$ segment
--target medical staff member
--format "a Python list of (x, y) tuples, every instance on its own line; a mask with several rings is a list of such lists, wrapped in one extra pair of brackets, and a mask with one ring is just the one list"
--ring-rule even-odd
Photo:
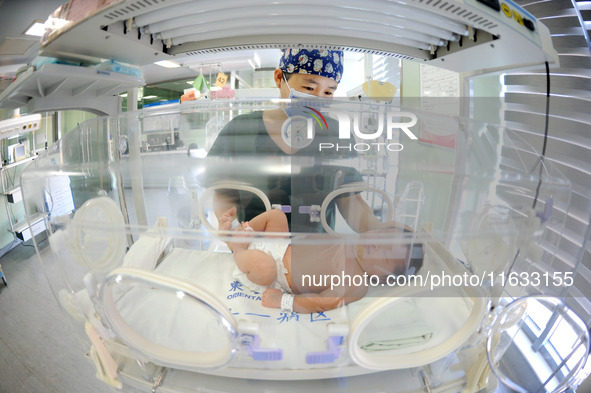
[[(290, 175), (273, 176), (245, 179), (256, 187), (264, 191), (271, 203), (290, 207), (288, 218), (291, 232), (323, 232), (322, 224), (310, 220), (310, 215), (300, 213), (302, 207), (321, 205), (325, 197), (336, 188), (344, 184), (363, 181), (359, 172), (349, 165), (324, 165), (310, 166), (310, 157), (316, 157), (322, 160), (355, 158), (356, 151), (319, 151), (319, 143), (338, 143), (338, 122), (326, 115), (327, 129), (315, 133), (314, 142), (304, 146), (295, 146), (282, 135), (282, 128), (289, 117), (298, 109), (297, 102), (307, 98), (316, 100), (307, 105), (322, 106), (322, 99), (331, 100), (343, 75), (344, 56), (342, 51), (322, 49), (309, 49), (289, 48), (282, 51), (279, 66), (274, 72), (274, 82), (279, 89), (281, 98), (291, 98), (294, 104), (276, 108), (238, 115), (223, 128), (207, 156), (234, 157), (247, 157), (271, 155), (291, 156), (291, 165), (299, 169)], [(358, 193), (340, 195), (328, 206), (326, 217), (328, 224), (333, 228), (336, 215), (336, 206), (351, 228), (358, 232), (382, 228), (382, 224), (373, 214), (370, 208)], [(238, 221), (250, 220), (265, 210), (262, 201), (239, 191), (221, 190), (216, 193), (214, 210), (218, 218), (232, 206), (238, 206)]]

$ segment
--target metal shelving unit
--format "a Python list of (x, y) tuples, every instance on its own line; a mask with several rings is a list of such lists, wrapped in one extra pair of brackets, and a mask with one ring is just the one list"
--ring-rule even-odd
[(17, 79), (0, 94), (0, 108), (14, 109), (26, 106), (29, 113), (73, 109), (85, 110), (93, 113), (114, 115), (120, 112), (120, 99), (117, 94), (145, 84), (142, 77), (115, 72), (100, 71), (93, 67), (87, 67), (50, 63), (42, 65), (38, 70), (33, 65), (17, 77)]
[[(15, 238), (25, 241), (45, 230), (45, 224), (42, 216), (38, 215), (18, 221), (14, 217), (10, 207), (22, 203), (22, 196), (20, 187), (13, 177), (12, 184), (8, 184), (10, 179), (8, 171), (29, 163), (36, 159), (38, 150), (33, 136), (31, 149), (31, 142), (27, 139), (26, 143), (19, 143), (22, 137), (33, 132), (40, 130), (41, 118), (40, 114), (34, 114), (0, 121), (0, 140), (2, 147), (2, 161), (0, 161), (0, 185), (4, 199), (6, 210), (11, 232), (14, 234)], [(23, 149), (24, 156), (19, 157), (13, 156), (11, 160), (7, 159), (10, 147), (14, 145), (20, 145)], [(17, 143), (10, 146), (4, 142), (10, 139), (15, 139)]]

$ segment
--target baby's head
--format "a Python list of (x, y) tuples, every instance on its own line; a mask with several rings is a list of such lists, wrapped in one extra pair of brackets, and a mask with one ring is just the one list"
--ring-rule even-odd
[[(391, 275), (407, 275), (416, 274), (422, 266), (423, 262), (423, 248), (421, 243), (402, 241), (406, 238), (400, 235), (404, 233), (412, 233), (412, 231), (406, 228), (392, 228), (385, 230), (380, 230), (367, 232), (366, 235), (371, 236), (373, 233), (380, 242), (364, 244), (357, 248), (357, 258), (361, 266), (368, 275), (376, 275), (383, 279)], [(398, 241), (387, 242), (389, 235), (393, 237), (399, 237)]]

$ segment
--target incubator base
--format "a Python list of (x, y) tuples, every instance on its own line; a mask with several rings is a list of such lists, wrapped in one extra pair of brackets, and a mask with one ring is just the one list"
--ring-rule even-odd
[[(341, 369), (342, 373), (335, 371), (331, 377), (326, 376), (316, 379), (306, 379), (262, 380), (250, 370), (246, 370), (242, 373), (238, 372), (239, 377), (230, 377), (221, 375), (194, 373), (178, 370), (168, 370), (164, 376), (157, 391), (163, 393), (186, 393), (193, 392), (197, 389), (204, 391), (216, 391), (250, 393), (271, 392), (299, 393), (305, 391), (320, 393), (329, 393), (337, 391), (344, 393), (378, 393), (382, 392), (397, 393), (421, 393), (428, 391), (435, 393), (459, 393), (465, 388), (465, 378), (462, 372), (447, 375), (445, 379), (435, 386), (429, 386), (430, 390), (426, 390), (421, 369), (410, 369), (371, 373), (362, 375), (348, 374), (346, 369)], [(152, 366), (143, 370), (137, 363), (131, 361), (123, 366), (119, 374), (120, 379), (125, 387), (130, 387), (143, 391), (151, 391), (161, 374), (163, 368)]]

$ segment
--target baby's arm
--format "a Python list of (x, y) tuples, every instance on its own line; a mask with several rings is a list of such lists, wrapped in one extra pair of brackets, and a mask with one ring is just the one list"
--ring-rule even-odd
[[(360, 299), (367, 293), (367, 287), (363, 286), (353, 286), (344, 288), (342, 287), (331, 289), (327, 289), (319, 293), (310, 293), (295, 295), (293, 305), (293, 311), (300, 313), (310, 313), (327, 311), (347, 304)], [(277, 308), (281, 308), (281, 300), (284, 293), (281, 290), (273, 288), (267, 288), (263, 294), (262, 299), (262, 305), (266, 307)]]

